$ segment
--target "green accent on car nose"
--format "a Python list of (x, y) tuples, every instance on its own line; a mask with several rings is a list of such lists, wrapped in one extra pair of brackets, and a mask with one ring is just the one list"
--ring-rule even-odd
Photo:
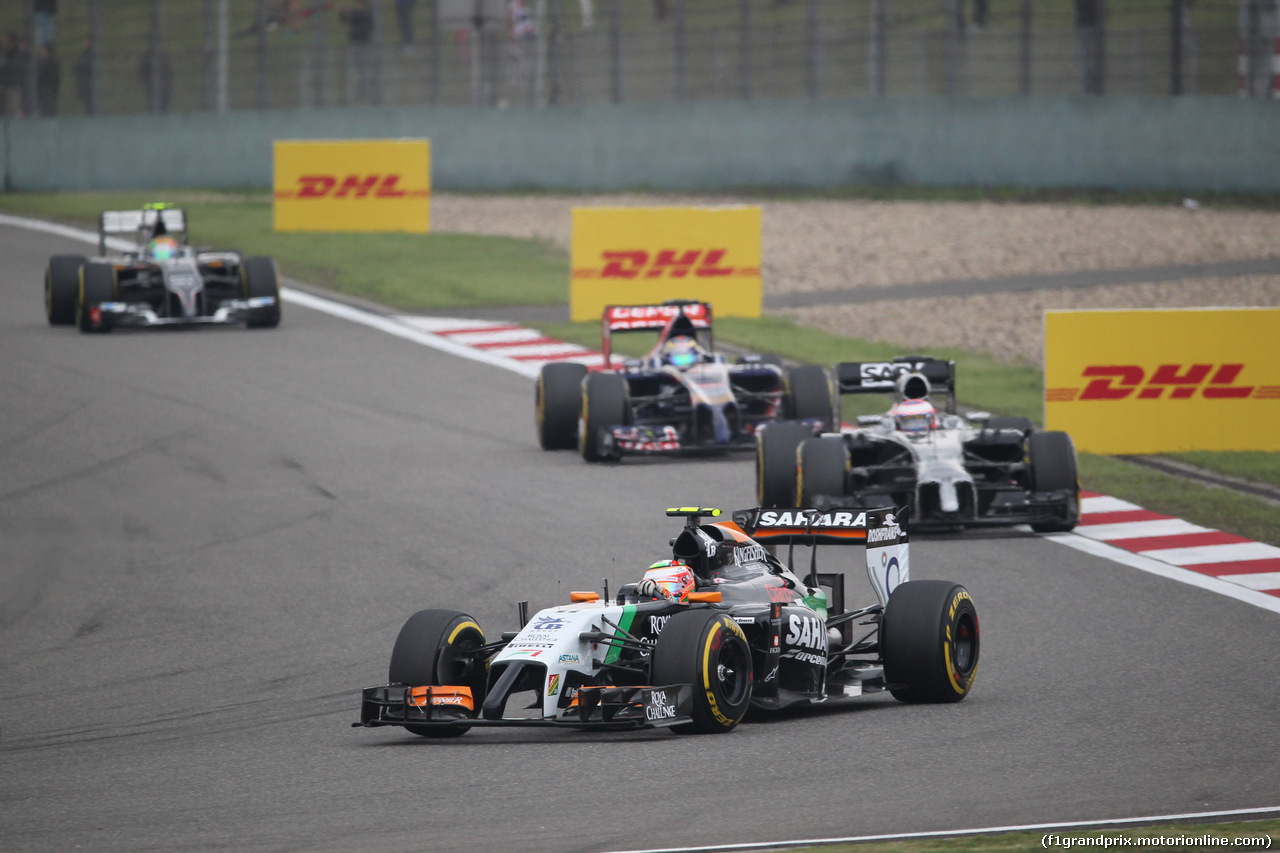
[[(633, 622), (636, 611), (635, 605), (625, 605), (621, 616), (618, 623), (619, 630), (629, 633)], [(621, 647), (617, 645), (612, 645), (607, 654), (604, 661), (606, 665), (614, 663), (621, 654)]]

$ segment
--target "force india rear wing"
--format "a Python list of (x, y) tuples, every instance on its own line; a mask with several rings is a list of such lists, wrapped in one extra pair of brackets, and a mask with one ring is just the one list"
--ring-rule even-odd
[(928, 381), (931, 391), (942, 391), (946, 397), (946, 411), (954, 414), (956, 409), (955, 390), (955, 361), (939, 359), (928, 356), (901, 356), (886, 362), (844, 362), (836, 365), (836, 376), (839, 394), (882, 393), (893, 393), (900, 377), (909, 374), (920, 374)]
[(602, 315), (602, 342), (603, 364), (611, 364), (611, 341), (613, 333), (643, 331), (665, 331), (674, 321), (684, 318), (679, 324), (696, 332), (706, 331), (707, 335), (705, 344), (708, 349), (714, 349), (711, 337), (712, 323), (712, 310), (710, 304), (691, 300), (672, 300), (659, 304), (633, 305), (611, 305), (606, 307)]
[(186, 243), (187, 229), (185, 211), (181, 209), (165, 207), (154, 205), (139, 210), (105, 211), (101, 213), (99, 224), (99, 255), (106, 255), (106, 240), (108, 236), (128, 234), (137, 238), (141, 232), (154, 230), (158, 221), (163, 223), (164, 231), (182, 243)]
[(897, 585), (909, 579), (909, 542), (906, 510), (893, 507), (870, 509), (839, 509), (819, 510), (799, 508), (760, 508), (735, 512), (732, 519), (751, 538), (764, 546), (799, 545), (812, 547), (810, 576), (816, 579), (816, 546), (830, 544), (864, 544), (868, 577), (881, 604), (887, 605), (889, 596)]

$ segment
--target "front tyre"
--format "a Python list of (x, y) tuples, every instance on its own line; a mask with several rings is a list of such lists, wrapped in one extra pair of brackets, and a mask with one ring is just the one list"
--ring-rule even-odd
[(824, 367), (817, 365), (801, 365), (791, 368), (787, 373), (787, 384), (789, 396), (791, 417), (797, 420), (819, 419), (822, 425), (820, 430), (827, 432), (835, 431), (838, 421), (835, 414), (831, 375)]
[(752, 693), (753, 677), (751, 652), (741, 628), (725, 613), (702, 609), (674, 613), (663, 628), (652, 652), (651, 680), (654, 686), (693, 684), (692, 722), (671, 727), (681, 733), (717, 733), (730, 731), (739, 723), (747, 711)]
[(885, 679), (893, 696), (905, 703), (940, 703), (959, 702), (969, 693), (977, 670), (979, 655), (979, 624), (973, 600), (964, 587), (949, 581), (924, 580), (903, 582), (892, 591), (882, 618), (880, 640)]
[(101, 303), (114, 301), (116, 289), (116, 274), (113, 265), (101, 263), (87, 263), (80, 267), (79, 290), (76, 311), (76, 324), (82, 332), (110, 332), (111, 327), (102, 314)]
[(58, 255), (51, 258), (46, 270), (45, 283), (45, 303), (47, 319), (50, 325), (70, 325), (76, 322), (77, 306), (79, 291), (80, 269), (87, 261), (84, 256)]
[(247, 300), (272, 300), (269, 304), (249, 308), (245, 325), (249, 328), (273, 328), (279, 325), (281, 315), (280, 294), (276, 267), (272, 258), (259, 256), (245, 259), (241, 266), (244, 295)]
[(545, 364), (541, 369), (536, 384), (536, 424), (540, 444), (543, 450), (573, 449), (577, 440), (578, 419), (582, 410), (582, 384), (588, 373), (587, 366), (577, 363), (565, 362)]
[(789, 507), (794, 506), (797, 465), (797, 447), (812, 435), (812, 430), (804, 424), (793, 422), (780, 422), (766, 426), (756, 434), (757, 449), (756, 462), (757, 500), (761, 507)]
[(625, 377), (614, 373), (594, 373), (589, 375), (583, 386), (581, 417), (579, 424), (578, 446), (582, 456), (586, 461), (593, 462), (604, 460), (613, 454), (601, 439), (603, 430), (618, 425), (625, 425), (628, 420), (628, 387)]
[(1068, 493), (1065, 516), (1048, 520), (1033, 522), (1031, 526), (1033, 531), (1042, 533), (1069, 532), (1079, 523), (1080, 503), (1076, 451), (1068, 433), (1057, 431), (1031, 433), (1028, 439), (1027, 448), (1031, 471), (1032, 489), (1037, 492), (1064, 491)]
[(849, 453), (841, 436), (823, 436), (806, 439), (799, 447), (795, 490), (796, 494), (796, 505), (800, 507), (814, 507), (816, 498), (823, 496), (839, 499), (844, 497), (846, 489), (846, 475), (849, 468)]
[[(421, 611), (410, 617), (400, 631), (392, 651), (388, 674), (388, 682), (416, 686), (432, 686), (445, 685), (466, 686), (471, 689), (474, 709), (480, 707), (484, 699), (487, 675), (484, 657), (464, 654), (484, 646), (484, 636), (478, 624), (469, 615), (451, 610), (436, 609)], [(460, 736), (470, 729), (468, 725), (441, 727), (406, 725), (407, 730), (420, 736), (440, 738)]]

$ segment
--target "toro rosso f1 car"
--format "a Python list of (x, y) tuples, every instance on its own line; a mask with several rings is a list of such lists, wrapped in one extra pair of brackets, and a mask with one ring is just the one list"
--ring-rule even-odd
[[(1075, 527), (1079, 519), (1079, 489), (1075, 448), (1067, 432), (1036, 431), (1029, 419), (972, 412), (965, 419), (956, 414), (954, 362), (908, 355), (885, 363), (841, 363), (835, 368), (840, 394), (893, 392), (895, 403), (887, 414), (860, 416), (857, 427), (819, 436), (784, 424), (773, 426), (760, 435), (757, 450), (758, 499), (762, 505), (800, 505), (866, 508), (889, 504), (909, 507), (916, 529), (992, 525), (1028, 524), (1037, 532), (1065, 532)], [(941, 412), (934, 407), (931, 393), (940, 388), (945, 399)]]
[(743, 354), (732, 364), (713, 349), (711, 305), (699, 302), (673, 301), (660, 305), (608, 306), (603, 313), (602, 328), (604, 363), (612, 366), (612, 335), (624, 332), (659, 331), (657, 343), (645, 357), (625, 360), (620, 368), (590, 372), (580, 363), (552, 363), (541, 368), (536, 390), (537, 429), (543, 449), (577, 448), (588, 462), (619, 458), (626, 454), (670, 453), (693, 449), (751, 449), (756, 432), (765, 424), (786, 419), (809, 421), (814, 428), (829, 429), (834, 422), (834, 396), (829, 372), (815, 364), (785, 369), (775, 357)]
[[(479, 726), (531, 726), (591, 729), (670, 727), (676, 732), (727, 733), (752, 709), (769, 711), (886, 691), (903, 702), (959, 702), (970, 692), (979, 662), (979, 623), (973, 600), (963, 586), (947, 581), (909, 581), (908, 534), (897, 510), (752, 509), (734, 513), (732, 521), (700, 522), (720, 516), (720, 510), (689, 507), (668, 509), (667, 515), (685, 518), (685, 526), (672, 541), (671, 558), (654, 565), (640, 582), (622, 586), (613, 602), (595, 592), (571, 592), (572, 603), (542, 610), (518, 628), (491, 640), (472, 616), (452, 610), (424, 610), (413, 615), (400, 631), (391, 654), (388, 684), (363, 690), (359, 727), (399, 726), (424, 737), (453, 737)], [(858, 545), (876, 600), (861, 607), (845, 607), (844, 574), (817, 571), (816, 545)], [(771, 552), (781, 545), (813, 548), (808, 574), (801, 580)]]
[[(84, 332), (108, 332), (117, 326), (152, 326), (243, 323), (250, 328), (277, 326), (281, 315), (277, 271), (270, 257), (242, 257), (238, 252), (195, 249), (187, 245), (187, 225), (184, 211), (163, 205), (149, 205), (140, 210), (103, 212), (99, 220), (99, 257), (60, 255), (51, 258), (45, 273), (45, 299), (48, 322), (53, 325), (76, 325)], [(133, 234), (136, 247), (119, 255), (106, 256), (109, 235)]]

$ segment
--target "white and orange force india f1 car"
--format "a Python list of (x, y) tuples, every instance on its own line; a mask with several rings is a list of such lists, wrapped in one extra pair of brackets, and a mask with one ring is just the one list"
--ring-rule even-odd
[[(587, 461), (613, 460), (629, 454), (675, 453), (688, 450), (753, 449), (756, 433), (763, 425), (781, 420), (808, 421), (814, 430), (829, 430), (834, 424), (834, 391), (829, 371), (817, 365), (806, 365), (785, 369), (778, 358), (764, 355), (740, 355), (733, 364), (714, 350), (711, 305), (699, 301), (675, 300), (659, 305), (607, 306), (602, 317), (602, 346), (605, 368), (592, 373), (580, 363), (563, 362), (543, 365), (536, 386), (536, 417), (540, 444), (545, 450), (577, 447)], [(616, 333), (659, 332), (656, 344), (644, 358), (625, 359), (619, 369), (613, 369), (612, 338)]]
[[(281, 314), (278, 278), (274, 262), (268, 257), (244, 257), (238, 252), (194, 248), (187, 243), (187, 219), (184, 211), (164, 204), (150, 204), (139, 210), (107, 211), (100, 214), (98, 257), (60, 255), (51, 257), (45, 275), (45, 302), (50, 325), (77, 325), (82, 332), (108, 332), (119, 326), (189, 326), (209, 324), (243, 324), (251, 328), (277, 327)], [(108, 238), (131, 234), (136, 245), (131, 249), (108, 256)]]
[[(388, 684), (363, 690), (359, 727), (399, 726), (425, 737), (456, 737), (474, 726), (531, 726), (594, 729), (669, 727), (678, 732), (718, 733), (733, 730), (750, 708), (767, 711), (886, 691), (903, 702), (958, 702), (971, 690), (979, 660), (979, 624), (974, 602), (963, 586), (947, 581), (909, 580), (908, 533), (894, 509), (822, 512), (803, 509), (755, 509), (734, 513), (733, 521), (700, 522), (721, 515), (719, 510), (692, 507), (667, 509), (667, 515), (685, 518), (685, 526), (672, 541), (672, 556), (696, 578), (696, 586), (681, 599), (641, 594), (636, 583), (623, 586), (612, 602), (594, 592), (571, 593), (572, 603), (542, 610), (516, 630), (491, 640), (468, 614), (450, 610), (423, 610), (407, 620), (392, 648)], [(816, 545), (860, 545), (875, 601), (862, 607), (845, 607), (843, 574), (817, 571)], [(789, 558), (797, 545), (813, 548), (808, 572), (802, 580), (771, 553), (785, 544)]]

